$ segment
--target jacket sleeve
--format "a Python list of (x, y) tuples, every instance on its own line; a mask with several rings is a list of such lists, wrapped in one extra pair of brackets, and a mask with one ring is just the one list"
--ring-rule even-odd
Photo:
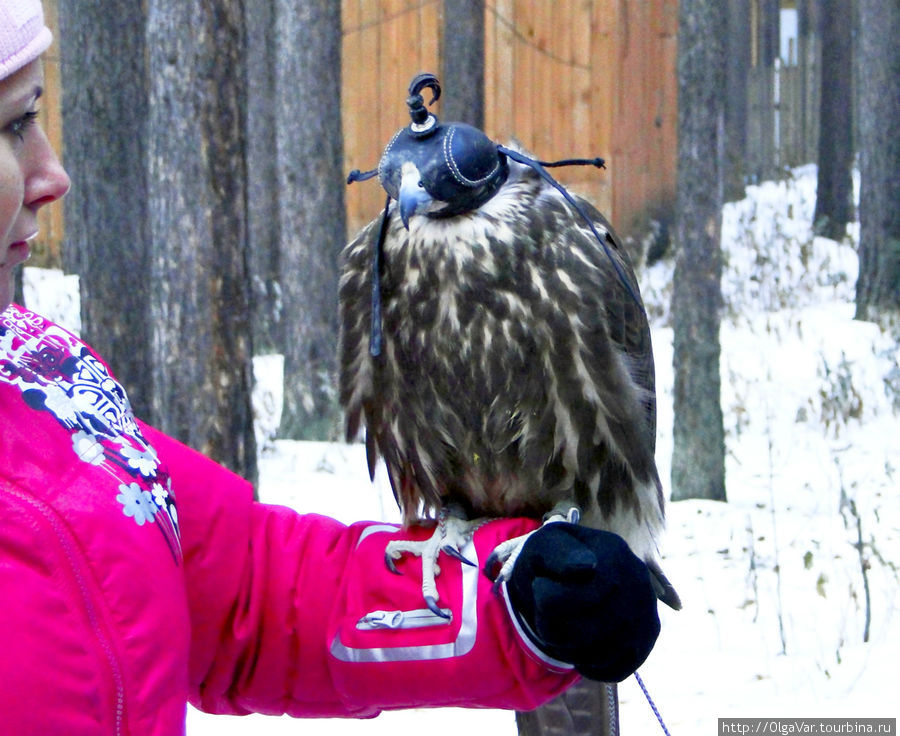
[(480, 568), (496, 544), (534, 528), (530, 520), (497, 520), (480, 527), (464, 554), (477, 565), (472, 568), (442, 554), (437, 582), (441, 605), (451, 610), (450, 622), (433, 616), (424, 605), (421, 590), (421, 564), (418, 558), (399, 561), (400, 576), (389, 572), (384, 563), (385, 544), (392, 539), (427, 538), (431, 530), (402, 530), (394, 525), (363, 522), (348, 527), (328, 518), (253, 501), (250, 484), (204, 457), (149, 427), (141, 426), (171, 473), (181, 532), (192, 632), (189, 672), (191, 703), (207, 712), (288, 714), (301, 717), (330, 716), (370, 717), (385, 709), (449, 706), (531, 709), (554, 697), (579, 678), (571, 667), (545, 658), (515, 629), (503, 592), (495, 592)]

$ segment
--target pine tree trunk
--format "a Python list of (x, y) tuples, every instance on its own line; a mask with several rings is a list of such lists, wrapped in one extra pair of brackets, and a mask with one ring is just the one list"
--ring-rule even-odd
[(126, 388), (136, 415), (151, 419), (152, 378), (147, 367), (153, 364), (149, 311), (150, 307), (147, 160), (148, 71), (144, 63), (146, 51), (145, 18), (127, 0), (99, 0), (90, 3), (73, 0), (60, 0), (58, 6), (60, 25), (64, 30), (60, 35), (64, 162), (74, 184), (64, 202), (66, 240), (62, 250), (64, 270), (80, 275), (83, 335), (112, 365), (115, 375)]
[(85, 336), (110, 363), (129, 393), (136, 414), (252, 480), (256, 476), (256, 457), (250, 406), (250, 338), (246, 267), (245, 165), (243, 155), (244, 111), (246, 107), (242, 3), (237, 0), (154, 0), (138, 13), (132, 3), (110, 0), (89, 3), (64, 0), (59, 2), (63, 83), (64, 155), (74, 185), (66, 203), (67, 239), (63, 249), (66, 269), (80, 275)]
[(673, 499), (698, 498), (725, 500), (724, 471), (724, 433), (720, 399), (719, 336), (721, 301), (721, 210), (723, 202), (723, 135), (725, 68), (724, 47), (726, 7), (717, 0), (684, 0), (680, 1), (678, 67), (679, 91), (679, 125), (676, 236), (676, 263), (673, 298), (675, 391), (674, 396), (674, 446), (672, 468)]
[(820, 4), (822, 53), (817, 195), (814, 221), (817, 233), (836, 240), (844, 238), (847, 223), (853, 219), (852, 204), (853, 131), (852, 94), (852, 5), (844, 0), (823, 0)]
[(519, 736), (619, 736), (619, 714), (617, 685), (613, 683), (603, 683), (584, 679), (547, 704), (533, 711), (516, 713), (516, 723)]
[(441, 82), (444, 92), (442, 99), (442, 119), (446, 122), (464, 122), (479, 128), (484, 127), (484, 0), (444, 0), (443, 54)]
[(247, 213), (248, 219), (248, 265), (251, 283), (252, 330), (255, 354), (284, 353), (284, 311), (281, 297), (279, 201), (277, 179), (276, 93), (275, 78), (277, 51), (274, 41), (276, 37), (276, 20), (274, 4), (267, 2), (254, 4), (253, 12), (246, 13), (247, 31), (247, 127), (246, 146), (248, 189)]
[(860, 0), (860, 37), (859, 60), (860, 108), (860, 213), (859, 275), (856, 291), (856, 318), (885, 323), (900, 320), (900, 187), (900, 64), (900, 47), (896, 44), (900, 33), (900, 6), (896, 0)]
[(821, 40), (817, 29), (819, 24), (817, 19), (821, 12), (818, 0), (800, 0), (797, 5), (798, 15), (798, 61), (802, 69), (801, 92), (801, 125), (803, 145), (801, 155), (802, 161), (815, 161), (818, 157), (817, 143), (819, 131), (820, 115), (816, 114), (820, 106), (817, 102), (821, 93), (821, 70), (819, 50), (821, 46)]
[(328, 0), (309, 0), (301, 4), (291, 0), (276, 0), (276, 14), (276, 94), (273, 102), (276, 120), (277, 176), (273, 196), (278, 196), (280, 249), (279, 282), (285, 326), (285, 403), (280, 434), (285, 437), (324, 439), (337, 433), (338, 409), (335, 393), (336, 361), (338, 256), (345, 242), (344, 192), (345, 184), (342, 163), (341, 106), (345, 104), (357, 114), (366, 115), (368, 111), (353, 108), (354, 101), (341, 101), (341, 4)]
[(729, 201), (741, 199), (745, 196), (746, 175), (748, 95), (748, 76), (751, 59), (750, 0), (733, 0), (727, 3), (728, 12), (727, 23), (727, 76), (725, 106), (725, 199)]
[(153, 329), (154, 359), (151, 370), (154, 384), (153, 414), (160, 427), (249, 478), (256, 477), (256, 456), (249, 397), (252, 380), (248, 282), (245, 254), (247, 231), (244, 145), (246, 97), (245, 43), (243, 1), (232, 0), (151, 0), (148, 11), (147, 41), (150, 83), (147, 157), (150, 246), (150, 320)]

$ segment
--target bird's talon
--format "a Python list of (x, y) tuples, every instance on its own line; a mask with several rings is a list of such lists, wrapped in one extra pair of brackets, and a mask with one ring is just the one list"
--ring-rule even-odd
[(499, 573), (502, 566), (502, 561), (496, 551), (491, 553), (486, 562), (484, 568), (484, 572), (487, 577), (497, 583), (497, 576)]
[(473, 562), (468, 559), (455, 547), (451, 545), (442, 546), (442, 551), (448, 555), (469, 566), (477, 566)]
[(492, 593), (495, 595), (499, 595), (501, 590), (502, 582), (503, 584), (503, 579), (498, 576), (493, 580), (492, 587)]
[(433, 596), (427, 595), (424, 597), (426, 605), (430, 611), (444, 619), (450, 620), (450, 615), (444, 612), (440, 607)]
[(384, 556), (384, 561), (386, 566), (391, 573), (398, 575), (402, 575), (394, 563), (394, 561), (390, 553), (386, 552)]

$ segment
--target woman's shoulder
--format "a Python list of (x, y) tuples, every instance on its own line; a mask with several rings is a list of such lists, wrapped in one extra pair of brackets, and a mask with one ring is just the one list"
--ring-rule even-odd
[[(2, 585), (17, 585), (17, 599), (30, 602), (19, 616), (8, 615), (13, 629), (0, 625), (6, 636), (29, 642), (46, 627), (79, 633), (80, 657), (60, 678), (79, 670), (94, 672), (114, 689), (108, 693), (111, 703), (129, 700), (135, 710), (183, 709), (184, 687), (171, 688), (165, 705), (123, 691), (123, 682), (140, 682), (140, 668), (150, 661), (169, 677), (185, 668), (188, 634), (181, 545), (173, 496), (167, 468), (133, 416), (126, 394), (97, 354), (76, 335), (33, 312), (14, 305), (0, 313), (0, 519), (0, 539), (5, 569), (16, 572), (0, 580), (0, 597), (7, 598)], [(29, 687), (40, 691), (43, 681), (36, 670)], [(79, 687), (73, 676), (71, 694), (76, 703)], [(41, 615), (50, 609), (60, 612), (52, 621)], [(75, 650), (59, 637), (59, 650)], [(55, 654), (42, 661), (63, 662)], [(69, 689), (53, 686), (54, 696)]]
[(0, 466), (33, 487), (52, 503), (63, 497), (69, 506), (76, 491), (80, 494), (77, 505), (92, 506), (97, 495), (112, 496), (119, 505), (118, 510), (139, 526), (152, 522), (165, 529), (167, 543), (176, 559), (180, 557), (176, 515), (166, 469), (135, 419), (126, 393), (97, 354), (76, 335), (35, 313), (14, 305), (0, 314), (0, 390), (5, 395), (2, 403), (4, 443), (0, 453)]

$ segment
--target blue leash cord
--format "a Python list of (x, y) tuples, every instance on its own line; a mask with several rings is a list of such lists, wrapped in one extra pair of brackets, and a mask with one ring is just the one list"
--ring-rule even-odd
[(637, 681), (647, 700), (661, 727), (666, 736), (671, 736), (656, 706), (639, 674), (635, 671), (634, 676)]

